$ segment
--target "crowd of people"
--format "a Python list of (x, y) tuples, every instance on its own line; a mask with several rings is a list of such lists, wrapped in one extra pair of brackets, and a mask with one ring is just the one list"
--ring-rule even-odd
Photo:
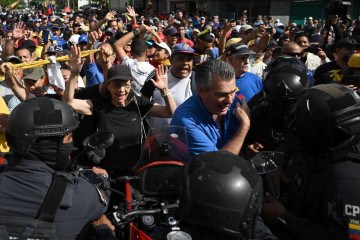
[[(181, 11), (171, 14), (138, 13), (129, 5), (124, 14), (113, 10), (103, 13), (61, 11), (57, 14), (46, 15), (40, 11), (2, 13), (0, 18), (3, 26), (0, 32), (2, 81), (0, 85), (0, 150), (5, 156), (0, 174), (0, 226), (8, 227), (22, 217), (41, 220), (49, 199), (56, 195), (52, 189), (56, 187), (60, 188), (60, 199), (52, 215), (58, 239), (82, 239), (86, 224), (92, 221), (100, 230), (113, 231), (113, 226), (103, 214), (108, 206), (109, 192), (98, 187), (89, 190), (87, 178), (70, 172), (69, 159), (82, 151), (84, 138), (95, 132), (114, 132), (114, 142), (100, 163), (94, 163), (85, 158), (78, 158), (77, 164), (89, 167), (109, 185), (107, 178), (133, 175), (133, 169), (141, 156), (142, 147), (148, 129), (173, 125), (186, 128), (190, 155), (194, 157), (188, 175), (211, 173), (206, 184), (192, 177), (182, 195), (184, 221), (194, 227), (194, 236), (202, 235), (202, 239), (360, 239), (360, 195), (357, 190), (360, 183), (360, 141), (360, 18), (352, 20), (339, 15), (330, 15), (325, 21), (308, 17), (306, 24), (299, 26), (294, 23), (284, 24), (278, 19), (258, 17), (252, 22), (244, 15), (239, 19), (221, 19), (217, 16), (194, 14), (187, 16)], [(263, 176), (264, 192), (260, 179), (249, 166), (251, 159), (260, 151), (276, 151), (284, 153), (282, 167)], [(233, 189), (240, 183), (230, 181), (240, 181), (250, 185), (237, 191)], [(7, 232), (0, 228), (0, 238)], [(228, 169), (238, 169), (236, 174)], [(230, 203), (221, 199), (231, 199)]]

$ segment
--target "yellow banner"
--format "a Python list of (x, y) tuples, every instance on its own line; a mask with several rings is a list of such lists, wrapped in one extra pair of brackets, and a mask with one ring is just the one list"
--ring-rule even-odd
[(9, 11), (10, 10), (13, 9), (16, 5), (20, 3), (21, 0), (17, 0), (19, 1), (16, 1), (8, 6)]

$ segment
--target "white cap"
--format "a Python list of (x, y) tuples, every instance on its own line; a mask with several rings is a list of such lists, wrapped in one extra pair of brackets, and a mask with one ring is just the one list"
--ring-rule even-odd
[(75, 34), (71, 36), (69, 40), (70, 43), (74, 45), (77, 44), (78, 44), (79, 39), (80, 35), (79, 34)]
[(169, 54), (171, 57), (172, 52), (168, 45), (164, 42), (159, 43), (155, 42), (156, 45), (166, 50)]

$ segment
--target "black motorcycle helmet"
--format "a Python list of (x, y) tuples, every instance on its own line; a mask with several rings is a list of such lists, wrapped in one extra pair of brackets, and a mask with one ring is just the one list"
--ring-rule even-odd
[(181, 193), (180, 210), (183, 220), (191, 225), (219, 233), (225, 236), (246, 239), (252, 236), (255, 220), (260, 208), (263, 190), (261, 178), (257, 174), (249, 162), (231, 153), (222, 151), (216, 151), (203, 154), (198, 156), (190, 162), (185, 171), (184, 182)]
[(328, 152), (347, 148), (358, 141), (357, 137), (360, 133), (360, 100), (358, 95), (352, 90), (343, 85), (335, 84), (325, 84), (323, 85), (318, 85), (309, 89), (299, 100), (296, 105), (294, 111), (294, 126), (296, 135), (299, 136), (307, 150), (321, 152)]
[(265, 78), (264, 83), (264, 95), (266, 99), (270, 102), (274, 101), (279, 102), (285, 102), (295, 100), (305, 92), (310, 85), (310, 81), (308, 76), (306, 67), (302, 61), (295, 57), (289, 56), (281, 56), (276, 59), (268, 66), (267, 70), (268, 72)]
[(56, 141), (72, 131), (77, 127), (79, 123), (76, 112), (67, 104), (61, 101), (45, 97), (37, 97), (25, 101), (17, 106), (12, 112), (9, 117), (5, 133), (8, 144), (13, 152), (18, 156), (22, 157), (28, 154), (31, 149), (33, 144), (39, 139), (45, 138), (49, 140), (53, 139)]

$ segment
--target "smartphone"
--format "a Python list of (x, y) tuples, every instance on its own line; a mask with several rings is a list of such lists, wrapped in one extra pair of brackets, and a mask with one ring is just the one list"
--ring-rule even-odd
[(317, 55), (318, 54), (320, 50), (318, 46), (311, 46), (313, 47), (309, 47), (303, 50), (306, 52), (309, 52), (314, 54)]
[(265, 174), (276, 170), (280, 168), (282, 164), (284, 156), (283, 152), (269, 151), (261, 151), (255, 155), (251, 161), (252, 164), (258, 174)]

